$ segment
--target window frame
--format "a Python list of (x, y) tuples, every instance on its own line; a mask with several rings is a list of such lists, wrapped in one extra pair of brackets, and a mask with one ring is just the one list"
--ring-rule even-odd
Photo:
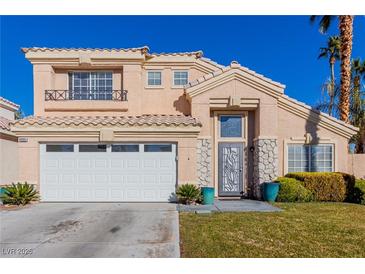
[[(181, 88), (185, 85), (189, 83), (189, 70), (187, 69), (183, 70), (185, 69), (182, 70), (181, 69), (177, 70), (172, 70), (172, 87), (175, 88)], [(187, 74), (187, 80), (186, 84), (178, 85), (175, 84), (175, 73), (177, 72), (186, 72)]]
[[(146, 70), (146, 87), (149, 88), (161, 88), (163, 85), (163, 71), (158, 69), (150, 69)], [(155, 72), (160, 73), (160, 84), (158, 85), (150, 85), (149, 82), (149, 73), (157, 73)]]
[[(45, 152), (48, 153), (74, 153), (76, 152), (76, 148), (75, 144), (71, 143), (46, 143), (45, 146)], [(49, 151), (47, 150), (48, 146), (72, 146), (72, 151)]]
[[(170, 143), (145, 143), (143, 146), (143, 153), (172, 153), (173, 151), (173, 145)], [(170, 150), (168, 151), (146, 151), (146, 147), (148, 147), (149, 146), (169, 146), (170, 148)]]
[[(114, 143), (110, 144), (110, 152), (113, 153), (139, 153), (140, 151), (140, 144), (136, 143)], [(113, 151), (113, 146), (135, 146), (137, 147), (137, 151)]]
[[(218, 134), (219, 138), (223, 140), (232, 139), (241, 139), (245, 138), (246, 133), (245, 130), (245, 116), (241, 114), (220, 114), (218, 118), (219, 127), (218, 130)], [(221, 118), (224, 117), (228, 117), (226, 116), (235, 117), (239, 117), (241, 120), (241, 136), (234, 136), (236, 137), (228, 136), (222, 136), (222, 126)]]
[(336, 163), (336, 159), (335, 155), (336, 151), (336, 143), (332, 142), (321, 142), (314, 144), (308, 144), (301, 142), (285, 142), (285, 148), (286, 152), (285, 154), (286, 158), (284, 162), (284, 172), (285, 174), (289, 172), (297, 172), (295, 171), (289, 171), (289, 147), (290, 145), (297, 146), (307, 146), (309, 147), (308, 152), (308, 156), (309, 158), (307, 159), (308, 163), (308, 171), (304, 171), (307, 172), (322, 172), (320, 171), (312, 171), (312, 147), (315, 146), (329, 146), (332, 148), (331, 155), (331, 171), (323, 171), (326, 172), (335, 172), (337, 164)]
[[(106, 153), (110, 152), (108, 150), (108, 146), (107, 144), (99, 143), (101, 144), (89, 143), (79, 143), (78, 146), (78, 153)], [(79, 149), (83, 146), (105, 146), (105, 151), (82, 151)]]
[[(87, 93), (85, 93), (86, 98), (79, 98), (75, 99), (73, 94), (72, 100), (91, 100), (90, 97), (93, 100), (108, 100), (112, 99), (113, 95), (114, 85), (114, 71), (112, 70), (69, 70), (67, 74), (68, 76), (68, 90), (74, 92), (75, 90), (75, 82), (74, 84), (75, 79), (73, 75), (73, 74), (78, 73), (86, 73), (89, 75), (88, 78)], [(110, 98), (108, 99), (106, 98), (107, 93), (100, 93), (101, 89), (97, 86), (93, 87), (91, 83), (96, 82), (98, 78), (93, 79), (92, 74), (94, 73), (110, 73), (111, 75), (111, 79), (106, 79), (108, 78), (104, 77), (104, 81), (111, 80)], [(105, 86), (105, 91), (109, 91), (105, 82), (104, 88)], [(101, 94), (102, 95), (106, 97), (104, 99), (100, 99)], [(79, 97), (83, 97), (80, 95), (83, 95), (81, 91), (80, 92)], [(78, 86), (81, 90), (82, 86), (82, 85)]]

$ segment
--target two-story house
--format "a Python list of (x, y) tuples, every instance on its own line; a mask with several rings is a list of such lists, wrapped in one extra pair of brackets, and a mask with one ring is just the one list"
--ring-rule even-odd
[(167, 201), (173, 198), (177, 186), (186, 183), (214, 186), (217, 197), (260, 197), (260, 184), (292, 171), (348, 171), (348, 140), (358, 129), (284, 95), (285, 86), (233, 62), (227, 67), (203, 57), (203, 52), (160, 53), (150, 53), (148, 47), (120, 49), (40, 48), (22, 48), (27, 59), (33, 64), (34, 84), (34, 116), (13, 122), (12, 129), (20, 139), (19, 148), (20, 179), (37, 184), (43, 201)]

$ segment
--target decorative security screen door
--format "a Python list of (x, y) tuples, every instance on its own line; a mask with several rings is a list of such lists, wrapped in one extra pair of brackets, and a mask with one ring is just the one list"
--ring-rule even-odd
[(241, 196), (243, 189), (243, 143), (232, 143), (222, 142), (218, 144), (218, 192), (219, 196)]

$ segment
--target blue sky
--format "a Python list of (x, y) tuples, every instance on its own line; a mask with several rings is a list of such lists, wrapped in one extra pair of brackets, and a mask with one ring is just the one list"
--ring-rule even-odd
[[(317, 26), (310, 25), (308, 16), (1, 16), (0, 67), (0, 95), (21, 105), (26, 115), (31, 115), (33, 111), (33, 96), (32, 67), (20, 50), (21, 47), (37, 46), (42, 47), (135, 47), (145, 45), (150, 47), (151, 52), (167, 52), (203, 50), (205, 56), (214, 60), (224, 65), (228, 65), (232, 60), (236, 60), (243, 65), (287, 86), (285, 93), (292, 97), (311, 105), (318, 101), (321, 95), (321, 85), (328, 78), (329, 72), (328, 65), (325, 60), (317, 60), (319, 48), (325, 45), (327, 37), (319, 33)], [(365, 16), (358, 16), (355, 20), (353, 57), (365, 57)], [(336, 24), (330, 29), (330, 34), (336, 34)]]

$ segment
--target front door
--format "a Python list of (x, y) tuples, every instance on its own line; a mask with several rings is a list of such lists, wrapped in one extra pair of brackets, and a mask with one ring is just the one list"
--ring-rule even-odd
[(243, 164), (243, 143), (237, 143), (219, 142), (218, 145), (218, 196), (241, 196), (243, 192), (243, 171), (244, 173)]

